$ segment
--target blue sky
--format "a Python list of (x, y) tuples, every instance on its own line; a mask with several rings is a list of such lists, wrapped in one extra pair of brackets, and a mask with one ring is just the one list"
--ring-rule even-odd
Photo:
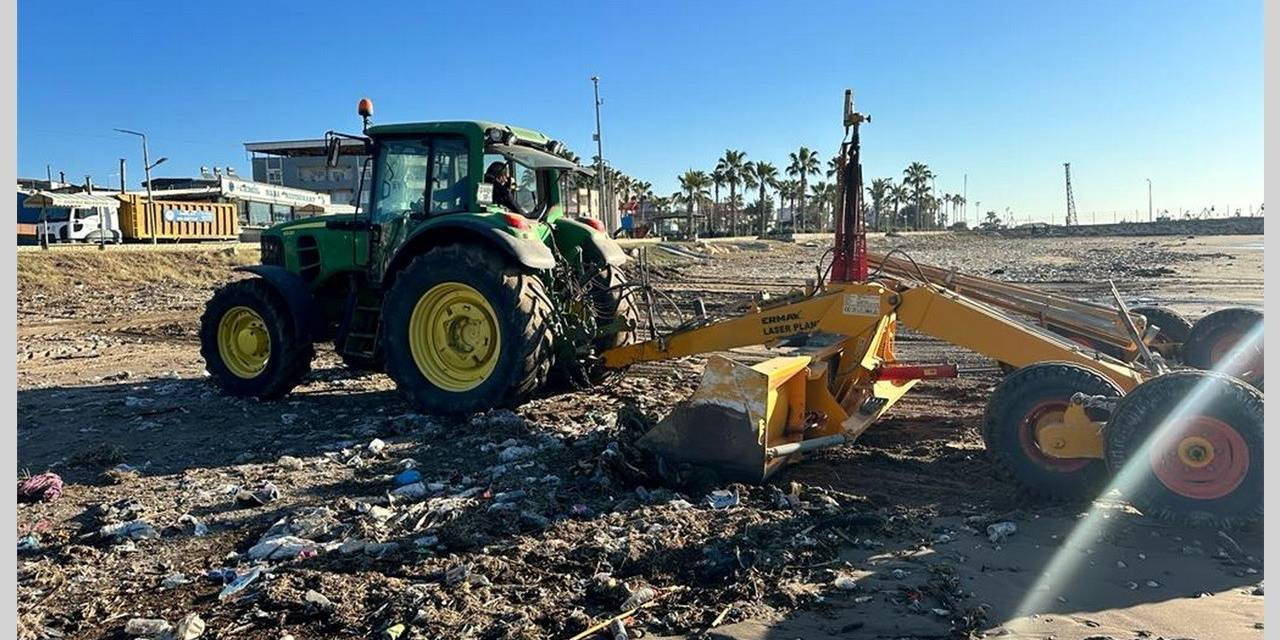
[(605, 155), (614, 165), (670, 194), (680, 171), (711, 168), (727, 147), (785, 166), (786, 154), (803, 144), (830, 156), (838, 148), (841, 90), (853, 86), (861, 109), (874, 115), (863, 136), (865, 176), (898, 178), (911, 160), (933, 167), (939, 191), (960, 192), (967, 172), (969, 200), (1021, 219), (1060, 220), (1064, 206), (1062, 162), (1070, 161), (1081, 220), (1146, 213), (1146, 178), (1153, 179), (1156, 208), (1247, 207), (1263, 201), (1262, 2), (627, 2), (471, 3), (183, 2), (179, 3), (21, 1), (18, 8), (18, 155), (20, 176), (44, 176), (46, 162), (74, 179), (116, 184), (118, 157), (128, 157), (131, 187), (141, 179), (138, 141), (111, 131), (114, 126), (148, 131), (153, 155), (170, 158), (157, 175), (195, 175), (200, 165), (231, 165), (248, 174), (244, 141), (317, 137), (328, 129), (359, 130), (353, 106), (362, 95), (375, 100), (377, 122), (466, 118), (494, 119), (543, 130), (586, 158), (594, 154), (590, 74), (602, 76)]

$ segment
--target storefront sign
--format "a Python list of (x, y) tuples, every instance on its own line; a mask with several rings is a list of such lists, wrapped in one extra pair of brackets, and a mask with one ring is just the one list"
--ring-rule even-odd
[(224, 197), (256, 202), (294, 207), (299, 207), (307, 205), (315, 205), (326, 208), (331, 202), (328, 194), (226, 177), (220, 179), (222, 192)]

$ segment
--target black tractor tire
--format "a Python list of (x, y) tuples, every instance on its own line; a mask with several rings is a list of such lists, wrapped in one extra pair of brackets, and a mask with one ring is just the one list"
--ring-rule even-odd
[(1165, 359), (1175, 363), (1181, 362), (1182, 346), (1190, 335), (1192, 328), (1192, 323), (1180, 314), (1165, 307), (1148, 307), (1130, 308), (1131, 313), (1142, 315), (1147, 319), (1149, 325), (1155, 324), (1159, 330), (1153, 341), (1155, 348)]
[[(213, 382), (227, 394), (239, 397), (251, 397), (263, 400), (279, 398), (287, 394), (302, 381), (309, 371), (314, 352), (313, 343), (299, 336), (287, 303), (274, 287), (261, 278), (255, 277), (230, 283), (218, 289), (207, 303), (200, 322), (200, 351)], [(270, 341), (268, 359), (262, 370), (252, 377), (243, 377), (232, 372), (224, 359), (219, 344), (219, 326), (227, 312), (237, 307), (248, 307), (260, 316)]]
[(1029, 495), (1037, 499), (1051, 501), (1074, 501), (1094, 499), (1107, 479), (1103, 460), (1053, 458), (1041, 452), (1036, 443), (1036, 423), (1050, 412), (1065, 409), (1075, 392), (1118, 398), (1122, 392), (1113, 382), (1096, 372), (1077, 364), (1066, 362), (1043, 362), (1018, 369), (1008, 375), (996, 388), (987, 404), (982, 433), (988, 454), (999, 474), (1020, 484)]
[[(395, 381), (399, 390), (416, 410), (428, 414), (455, 415), (518, 405), (544, 385), (553, 359), (551, 316), (553, 309), (542, 280), (535, 274), (508, 262), (481, 246), (455, 244), (434, 248), (416, 258), (398, 275), (386, 297), (382, 317), (386, 371)], [(411, 350), (409, 323), (415, 307), (424, 294), (436, 285), (451, 282), (465, 284), (480, 293), (494, 311), (500, 343), (496, 364), (490, 374), (476, 386), (462, 391), (451, 391), (433, 384), (417, 365)]]
[(1248, 308), (1226, 308), (1205, 316), (1195, 323), (1183, 345), (1182, 358), (1184, 363), (1194, 368), (1208, 370), (1220, 370), (1243, 380), (1259, 389), (1263, 388), (1263, 340), (1260, 333), (1256, 345), (1252, 345), (1240, 365), (1219, 369), (1226, 364), (1220, 362), (1238, 340), (1247, 335), (1263, 322), (1263, 312)]
[[(1117, 489), (1142, 513), (1184, 525), (1234, 528), (1259, 520), (1263, 512), (1263, 394), (1234, 377), (1210, 371), (1183, 370), (1162, 375), (1143, 383), (1119, 401), (1106, 427), (1105, 461), (1110, 471), (1125, 479)], [(1158, 439), (1146, 444), (1154, 434)]]

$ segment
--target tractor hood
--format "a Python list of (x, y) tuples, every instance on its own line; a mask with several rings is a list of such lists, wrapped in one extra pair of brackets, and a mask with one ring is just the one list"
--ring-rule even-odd
[(324, 229), (331, 222), (348, 222), (355, 219), (355, 214), (331, 214), (297, 219), (276, 224), (267, 229), (264, 233), (275, 235), (287, 235), (302, 230)]

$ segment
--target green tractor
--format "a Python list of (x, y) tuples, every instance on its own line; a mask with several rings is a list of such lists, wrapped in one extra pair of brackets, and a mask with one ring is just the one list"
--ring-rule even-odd
[(371, 176), (356, 213), (300, 219), (273, 226), (261, 235), (261, 264), (240, 268), (253, 276), (221, 287), (208, 302), (200, 323), (201, 352), (214, 382), (229, 395), (269, 399), (285, 395), (308, 374), (316, 343), (331, 342), (343, 361), (354, 369), (386, 371), (417, 411), (456, 414), (518, 404), (552, 381), (595, 384), (606, 374), (597, 354), (631, 341), (636, 322), (631, 297), (620, 267), (627, 257), (598, 220), (566, 216), (560, 178), (572, 171), (590, 172), (561, 156), (562, 144), (532, 130), (488, 122), (466, 121), (369, 125), (372, 104), (362, 99), (358, 112), (364, 119), (364, 136), (328, 132), (326, 150), (331, 166), (354, 139), (367, 159), (361, 178)]

